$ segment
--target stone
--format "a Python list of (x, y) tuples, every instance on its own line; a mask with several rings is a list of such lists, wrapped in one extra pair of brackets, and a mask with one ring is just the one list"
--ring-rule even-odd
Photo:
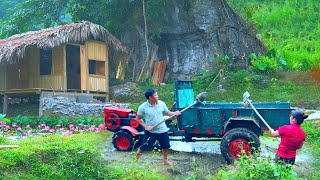
[[(247, 68), (249, 60), (247, 56), (251, 53), (260, 54), (265, 54), (267, 50), (260, 40), (255, 37), (257, 33), (253, 26), (247, 23), (238, 15), (232, 9), (225, 0), (172, 0), (172, 5), (165, 10), (166, 15), (163, 21), (148, 22), (148, 34), (157, 34), (156, 38), (148, 42), (150, 53), (156, 46), (158, 50), (154, 60), (167, 60), (168, 63), (164, 78), (174, 80), (178, 79), (183, 80), (190, 80), (202, 70), (219, 70), (213, 59), (215, 53), (223, 56), (227, 55), (230, 60), (230, 66), (238, 66), (242, 68)], [(121, 38), (121, 41), (125, 43), (129, 49), (133, 52), (128, 62), (128, 77), (135, 81), (140, 73), (146, 58), (146, 50), (144, 36), (143, 23), (139, 22), (126, 29), (128, 29)], [(117, 92), (119, 94), (125, 94), (130, 92), (126, 89)], [(117, 64), (111, 65), (111, 69), (117, 69)], [(137, 22), (132, 20), (128, 17), (128, 22)], [(151, 67), (148, 61), (145, 67)], [(150, 68), (145, 68), (144, 71), (149, 72)]]

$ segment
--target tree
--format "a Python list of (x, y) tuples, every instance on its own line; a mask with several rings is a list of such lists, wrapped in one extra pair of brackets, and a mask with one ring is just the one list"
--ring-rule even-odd
[(21, 33), (32, 30), (37, 30), (43, 28), (47, 28), (56, 25), (65, 23), (68, 21), (64, 18), (66, 15), (66, 8), (69, 1), (63, 0), (52, 0), (48, 1), (42, 0), (29, 0), (22, 3), (18, 4), (12, 9), (9, 10), (8, 16), (3, 22), (0, 31), (1, 37), (7, 37), (14, 34)]
[[(3, 19), (2, 25), (0, 28), (0, 38), (4, 38), (18, 33), (50, 27), (70, 22), (74, 22), (84, 20), (90, 21), (101, 25), (108, 28), (112, 32), (116, 34), (120, 34), (129, 26), (138, 22), (143, 23), (142, 6), (141, 0), (98, 0), (94, 1), (90, 0), (28, 0), (19, 4), (9, 11), (7, 18)], [(147, 21), (160, 20), (159, 17), (165, 17), (165, 11), (166, 6), (170, 5), (171, 0), (146, 0), (146, 7)]]
[(0, 2), (0, 19), (6, 18), (7, 16), (7, 11), (8, 9), (12, 9), (15, 5), (24, 1), (25, 0), (3, 0), (1, 1)]

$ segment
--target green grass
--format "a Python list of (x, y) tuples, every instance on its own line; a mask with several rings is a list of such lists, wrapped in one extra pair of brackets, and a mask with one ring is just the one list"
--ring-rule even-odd
[(281, 56), (287, 63), (287, 68), (294, 70), (307, 70), (312, 67), (320, 65), (320, 40), (319, 42), (320, 25), (318, 21), (320, 17), (320, 2), (317, 0), (307, 0), (303, 1), (293, 0), (271, 0), (267, 1), (263, 0), (246, 0), (242, 1), (238, 0), (228, 0), (229, 4), (248, 21), (256, 26), (258, 32), (257, 36), (261, 36), (263, 39), (263, 43), (270, 49), (274, 49), (276, 52), (278, 60)]
[[(120, 161), (107, 164), (106, 161), (108, 157), (102, 158), (101, 155), (105, 143), (102, 143), (113, 133), (108, 132), (104, 133), (96, 134), (91, 133), (85, 134), (78, 134), (70, 136), (51, 135), (37, 138), (30, 138), (13, 143), (21, 146), (19, 148), (3, 150), (0, 151), (0, 179), (34, 179), (34, 177), (41, 179), (72, 179), (84, 177), (87, 179), (151, 179), (171, 179), (162, 174), (156, 169), (152, 169), (142, 164), (134, 163), (133, 155), (126, 159), (124, 163)], [(303, 177), (299, 174), (273, 163), (272, 159), (248, 158), (244, 157), (234, 166), (230, 166), (221, 170), (216, 174), (206, 176), (206, 178), (219, 179), (255, 179), (256, 176), (260, 179), (292, 179), (297, 178), (316, 179), (320, 179), (320, 162), (318, 157), (320, 157), (320, 120), (316, 121), (308, 121), (304, 122), (302, 127), (307, 134), (306, 146), (310, 148), (315, 159), (312, 165), (316, 172), (303, 173)], [(194, 176), (184, 177), (187, 179), (195, 179), (202, 177), (195, 167), (194, 172)], [(5, 138), (0, 137), (0, 144), (11, 144)]]
[[(24, 179), (28, 180), (35, 179), (90, 179), (126, 179), (130, 180), (139, 179), (164, 179), (166, 178), (155, 170), (145, 166), (141, 166), (137, 163), (119, 164), (115, 163), (107, 164), (105, 160), (101, 155), (103, 152), (104, 142), (111, 133), (105, 133), (96, 134), (92, 133), (80, 134), (69, 136), (50, 135), (43, 137), (25, 139), (14, 143), (20, 146), (19, 148), (0, 150), (0, 179), (8, 180), (11, 179)], [(10, 143), (0, 136), (0, 144), (8, 144)]]
[(319, 120), (307, 121), (302, 124), (302, 128), (303, 128), (307, 135), (306, 142), (308, 144), (306, 145), (311, 147), (313, 156), (315, 158), (314, 161), (313, 167), (315, 168), (315, 171), (309, 174), (309, 177), (306, 179), (320, 179), (320, 136), (320, 118)]
[(100, 179), (104, 176), (106, 170), (105, 165), (100, 157), (99, 159), (101, 149), (98, 148), (98, 144), (104, 141), (103, 134), (91, 134), (68, 136), (51, 135), (44, 137), (34, 138), (30, 138), (16, 142), (14, 143), (20, 146), (19, 148), (0, 150), (0, 168), (1, 170), (0, 179), (32, 179), (36, 177), (40, 179), (73, 179), (77, 178)]
[[(236, 71), (230, 72), (220, 81), (216, 79), (213, 83), (212, 81), (214, 76), (197, 77), (193, 79), (194, 94), (196, 95), (205, 91), (209, 93), (205, 101), (226, 102), (242, 102), (244, 92), (247, 91), (250, 93), (250, 97), (253, 102), (265, 102), (279, 101), (290, 102), (292, 107), (297, 107), (305, 109), (320, 109), (320, 96), (317, 96), (320, 86), (311, 79), (309, 72), (278, 72), (271, 75), (263, 75), (255, 74), (249, 71)], [(144, 96), (144, 90), (152, 87), (158, 90), (159, 98), (167, 103), (169, 109), (174, 102), (174, 89), (173, 84), (169, 84), (162, 86), (156, 86), (146, 83), (144, 84), (140, 84), (139, 83), (137, 93), (133, 96), (122, 98), (127, 102), (131, 103), (130, 108), (137, 110), (138, 106), (146, 100)], [(222, 91), (219, 86), (223, 88)]]

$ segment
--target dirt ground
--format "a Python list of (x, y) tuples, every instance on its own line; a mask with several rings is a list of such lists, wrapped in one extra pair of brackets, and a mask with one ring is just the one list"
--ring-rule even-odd
[[(220, 152), (220, 142), (194, 142), (188, 143), (175, 141), (171, 141), (171, 149), (169, 158), (174, 164), (173, 168), (162, 164), (162, 156), (160, 151), (145, 152), (142, 157), (141, 162), (137, 165), (145, 165), (151, 169), (156, 170), (170, 179), (186, 179), (187, 177), (191, 177), (196, 173), (198, 179), (207, 179), (216, 173), (225, 166), (227, 166)], [(111, 142), (111, 135), (110, 138), (106, 143), (104, 148), (106, 160), (108, 164), (113, 163), (127, 165), (131, 163), (137, 163), (134, 161), (135, 151), (131, 152), (120, 152), (115, 150)], [(298, 153), (296, 160), (296, 164), (293, 169), (298, 173), (300, 177), (304, 177), (308, 174), (313, 172), (313, 163), (315, 158), (311, 154), (308, 145), (305, 145)], [(261, 151), (260, 156), (265, 158), (269, 156), (273, 158), (279, 142), (277, 139), (269, 137), (260, 137), (261, 145)]]
[[(204, 179), (209, 176), (214, 174), (222, 168), (225, 162), (223, 158), (220, 154), (204, 152), (186, 152), (178, 150), (170, 150), (169, 157), (170, 161), (174, 163), (174, 166), (167, 166), (162, 163), (162, 155), (160, 150), (156, 150), (152, 151), (144, 152), (140, 162), (138, 163), (134, 161), (135, 151), (129, 152), (124, 152), (116, 151), (111, 142), (111, 138), (107, 141), (104, 148), (106, 157), (106, 160), (108, 164), (112, 163), (128, 165), (131, 163), (139, 164), (138, 165), (150, 167), (150, 169), (156, 170), (170, 179), (185, 179), (186, 177), (190, 177), (195, 173), (197, 173), (197, 177), (201, 177)], [(185, 149), (185, 145), (180, 146)], [(178, 145), (174, 145), (173, 148)]]

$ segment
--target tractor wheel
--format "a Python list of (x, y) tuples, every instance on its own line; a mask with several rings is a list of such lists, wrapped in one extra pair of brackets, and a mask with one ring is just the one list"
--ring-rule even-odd
[(248, 156), (251, 154), (253, 154), (259, 150), (260, 145), (260, 141), (257, 135), (252, 131), (245, 128), (236, 128), (227, 132), (223, 137), (220, 145), (221, 153), (225, 159), (228, 164), (229, 164), (233, 163), (234, 159), (236, 159), (243, 155), (247, 155)]
[(113, 139), (112, 142), (115, 148), (119, 151), (131, 151), (133, 148), (134, 144), (132, 136), (130, 132), (123, 130), (119, 130), (113, 135)]

